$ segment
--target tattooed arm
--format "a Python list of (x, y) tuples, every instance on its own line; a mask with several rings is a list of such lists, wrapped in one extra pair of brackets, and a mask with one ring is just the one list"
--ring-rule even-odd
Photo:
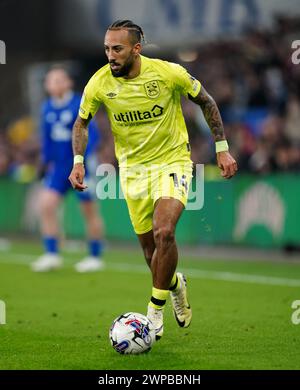
[(227, 139), (226, 138), (224, 132), (223, 124), (219, 110), (213, 98), (206, 91), (202, 85), (200, 91), (195, 98), (190, 97), (188, 98), (201, 107), (204, 116), (211, 130), (213, 137), (214, 135), (215, 142)]
[(88, 139), (88, 130), (87, 126), (89, 121), (78, 116), (73, 126), (72, 139), (73, 152), (74, 156), (76, 155), (80, 155), (84, 156), (87, 145)]
[[(226, 140), (224, 129), (220, 113), (216, 103), (212, 97), (206, 91), (202, 85), (199, 94), (194, 98), (189, 95), (189, 99), (201, 107), (204, 116), (211, 130), (211, 132), (214, 138), (215, 142), (224, 141)], [(230, 178), (236, 174), (237, 168), (237, 163), (228, 151), (225, 151), (217, 153), (217, 159), (218, 165), (221, 170), (221, 175), (226, 178)]]
[[(73, 126), (72, 139), (73, 152), (74, 156), (79, 155), (84, 156), (88, 140), (88, 130), (87, 128), (89, 120), (83, 119), (78, 116)], [(73, 188), (79, 191), (82, 191), (88, 187), (82, 183), (85, 175), (85, 171), (83, 163), (76, 163), (73, 167), (72, 171), (69, 177), (71, 183)]]

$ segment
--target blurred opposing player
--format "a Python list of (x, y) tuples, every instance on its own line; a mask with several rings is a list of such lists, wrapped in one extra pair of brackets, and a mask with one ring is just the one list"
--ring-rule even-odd
[[(42, 146), (42, 165), (45, 169), (46, 173), (40, 200), (40, 219), (45, 253), (30, 265), (33, 271), (42, 272), (53, 270), (62, 266), (62, 259), (59, 253), (59, 233), (58, 208), (64, 196), (71, 187), (68, 177), (73, 164), (72, 141), (72, 127), (76, 118), (80, 102), (81, 96), (73, 92), (73, 82), (66, 70), (58, 66), (48, 72), (45, 79), (45, 89), (49, 96), (42, 106), (41, 124)], [(86, 223), (89, 255), (74, 266), (78, 272), (89, 272), (101, 270), (104, 264), (102, 258), (102, 221), (99, 216), (96, 203), (89, 191), (82, 193), (77, 193), (83, 215)], [(98, 129), (93, 120), (89, 126), (90, 141), (85, 155), (90, 155), (99, 142), (100, 137)]]
[[(90, 80), (85, 88), (79, 114), (73, 129), (74, 166), (70, 176), (70, 181), (76, 190), (83, 191), (86, 187), (83, 181), (85, 173), (82, 157), (85, 153), (87, 124), (97, 111), (100, 104), (105, 104), (115, 141), (116, 153), (119, 162), (121, 183), (134, 229), (139, 239), (152, 274), (153, 286), (147, 314), (156, 327), (156, 337), (160, 338), (163, 333), (163, 309), (170, 292), (175, 317), (180, 327), (188, 327), (191, 321), (192, 313), (187, 297), (186, 280), (182, 273), (176, 273), (178, 254), (175, 239), (175, 228), (187, 201), (188, 189), (192, 175), (192, 164), (187, 131), (180, 104), (180, 96), (184, 95), (200, 106), (209, 125), (216, 144), (217, 161), (223, 177), (229, 179), (237, 172), (237, 164), (229, 152), (219, 111), (215, 102), (198, 80), (189, 75), (182, 66), (157, 59), (151, 59), (141, 55), (141, 42), (143, 35), (142, 28), (128, 20), (114, 22), (106, 32), (104, 46), (109, 63), (100, 69)], [(143, 171), (143, 175), (137, 175), (137, 168)], [(150, 182), (151, 192), (147, 189)]]

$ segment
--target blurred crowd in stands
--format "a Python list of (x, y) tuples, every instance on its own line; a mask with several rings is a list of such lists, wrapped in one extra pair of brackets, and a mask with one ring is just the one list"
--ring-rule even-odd
[[(232, 153), (238, 159), (240, 170), (263, 174), (271, 172), (300, 172), (300, 66), (292, 63), (292, 54), (291, 43), (300, 37), (300, 20), (279, 19), (276, 28), (272, 33), (255, 31), (249, 32), (245, 38), (239, 41), (211, 43), (200, 49), (197, 62), (193, 63), (190, 69), (201, 81), (217, 102), (221, 112), (225, 127), (225, 131), (230, 144)], [(198, 147), (194, 148), (194, 160), (200, 160), (206, 163), (210, 162), (213, 157), (210, 152), (212, 148), (207, 146), (209, 139), (207, 135), (200, 131), (197, 124), (197, 112), (193, 107), (189, 107), (188, 123), (192, 139)], [(202, 133), (202, 138), (198, 135)]]
[[(300, 20), (278, 18), (276, 26), (272, 31), (250, 31), (243, 38), (206, 43), (198, 47), (194, 61), (186, 62), (181, 54), (166, 59), (181, 63), (190, 73), (201, 81), (207, 90), (215, 99), (220, 109), (232, 153), (238, 161), (240, 171), (258, 174), (266, 174), (276, 172), (300, 172), (300, 65), (292, 64), (292, 41), (300, 39)], [(20, 181), (28, 182), (36, 178), (39, 155), (39, 140), (35, 122), (30, 118), (24, 118), (12, 123), (7, 129), (0, 131), (0, 175), (9, 175)], [(215, 164), (214, 143), (199, 107), (183, 98), (183, 107), (192, 146), (192, 158), (194, 163)], [(97, 115), (97, 120), (102, 131), (102, 146), (99, 152), (99, 161), (116, 165), (113, 142), (105, 112), (101, 109)]]

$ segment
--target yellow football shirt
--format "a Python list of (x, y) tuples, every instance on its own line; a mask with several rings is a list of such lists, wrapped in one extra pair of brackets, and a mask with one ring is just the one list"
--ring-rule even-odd
[(86, 119), (90, 116), (94, 116), (101, 103), (105, 106), (110, 122), (115, 142), (115, 150), (120, 167), (131, 167), (138, 164), (154, 164), (180, 162), (189, 159), (189, 152), (187, 148), (188, 135), (180, 103), (181, 95), (197, 96), (201, 88), (200, 82), (194, 78), (180, 65), (158, 59), (154, 59), (141, 56), (141, 72), (136, 78), (128, 79), (121, 77), (113, 77), (108, 63), (94, 74), (85, 87), (79, 112), (81, 118)]

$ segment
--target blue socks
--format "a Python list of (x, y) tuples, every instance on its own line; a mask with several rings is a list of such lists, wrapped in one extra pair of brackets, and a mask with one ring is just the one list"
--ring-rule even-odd
[(88, 243), (88, 247), (90, 256), (95, 257), (101, 257), (103, 250), (103, 242), (98, 240), (90, 240)]
[(43, 237), (43, 242), (45, 250), (46, 253), (57, 254), (58, 254), (58, 240), (56, 237), (46, 236), (48, 237)]
[[(46, 253), (57, 254), (58, 254), (58, 240), (56, 237), (46, 236), (47, 237), (43, 237), (43, 243), (45, 250)], [(103, 242), (98, 240), (91, 240), (89, 241), (88, 242), (88, 247), (89, 255), (93, 257), (101, 257), (103, 250)]]

